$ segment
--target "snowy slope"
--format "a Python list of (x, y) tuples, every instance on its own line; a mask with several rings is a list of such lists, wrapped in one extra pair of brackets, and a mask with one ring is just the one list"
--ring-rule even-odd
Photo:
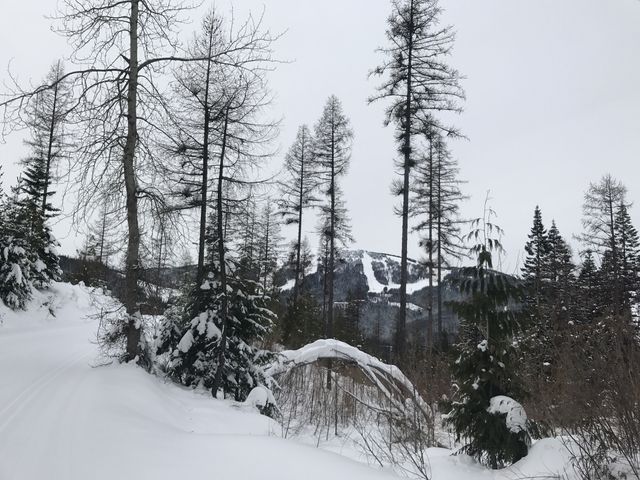
[(40, 304), (49, 300), (49, 295), (38, 295), (29, 314), (11, 312), (0, 306), (4, 320), (0, 335), (0, 480), (82, 480), (207, 478), (228, 479), (294, 479), (317, 480), (331, 478), (372, 479), (394, 478), (389, 475), (338, 455), (275, 437), (274, 432), (280, 430), (271, 420), (228, 403), (214, 401), (206, 394), (201, 394), (165, 383), (134, 366), (115, 366), (92, 368), (97, 349), (91, 342), (96, 330), (96, 322), (81, 318), (93, 311), (88, 290), (57, 283), (53, 290), (55, 318)]
[[(367, 461), (356, 448), (345, 447), (348, 438), (337, 438), (323, 446), (326, 450), (311, 446), (309, 439), (287, 440), (278, 438), (281, 428), (273, 421), (256, 413), (251, 407), (211, 399), (208, 393), (183, 389), (153, 376), (134, 366), (120, 365), (92, 368), (96, 361), (95, 334), (98, 320), (86, 317), (98, 310), (104, 297), (97, 295), (95, 304), (88, 289), (57, 283), (49, 293), (36, 295), (29, 312), (14, 313), (0, 306), (0, 480), (152, 480), (188, 478), (243, 480), (321, 480), (336, 479), (367, 480), (400, 478), (389, 469), (380, 470), (346, 457)], [(452, 456), (447, 449), (428, 449), (433, 480), (503, 480), (560, 473), (567, 464), (566, 453), (557, 440), (544, 440), (535, 445), (531, 455), (509, 469), (492, 473), (465, 456)]]

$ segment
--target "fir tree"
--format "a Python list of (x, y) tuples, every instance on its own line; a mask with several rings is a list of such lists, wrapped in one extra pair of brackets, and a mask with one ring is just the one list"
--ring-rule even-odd
[(461, 319), (459, 343), (455, 346), (458, 354), (452, 367), (456, 388), (456, 395), (450, 405), (447, 422), (453, 426), (459, 440), (464, 439), (468, 441), (462, 450), (495, 469), (518, 460), (526, 455), (529, 438), (526, 429), (522, 426), (508, 425), (504, 414), (493, 413), (490, 409), (492, 399), (498, 396), (521, 397), (523, 393), (518, 380), (516, 365), (517, 352), (513, 340), (517, 332), (518, 314), (513, 305), (520, 299), (520, 287), (514, 279), (493, 269), (493, 253), (498, 252), (502, 249), (499, 238), (492, 237), (493, 232), (500, 234), (501, 230), (490, 220), (494, 213), (486, 207), (484, 217), (473, 222), (473, 229), (467, 238), (480, 241), (470, 249), (477, 257), (476, 266), (460, 269), (460, 291), (466, 296), (465, 300), (453, 303), (453, 308)]
[(545, 300), (548, 304), (549, 310), (547, 314), (552, 329), (556, 331), (565, 327), (569, 319), (569, 313), (572, 306), (572, 293), (574, 286), (574, 271), (575, 267), (572, 261), (572, 254), (569, 246), (561, 235), (554, 221), (553, 221), (548, 233), (548, 251), (545, 258), (543, 275)]
[(590, 249), (582, 253), (583, 258), (581, 268), (576, 281), (576, 305), (574, 309), (574, 321), (580, 324), (591, 324), (603, 314), (604, 300), (603, 295), (602, 280), (595, 261), (593, 253)]
[(23, 309), (30, 298), (32, 293), (32, 284), (31, 279), (36, 267), (35, 263), (37, 259), (34, 255), (28, 240), (28, 232), (29, 226), (26, 221), (23, 208), (17, 202), (14, 194), (13, 198), (0, 198), (0, 300), (11, 309)]
[(525, 304), (530, 314), (534, 316), (536, 322), (541, 320), (543, 275), (544, 261), (546, 255), (549, 248), (547, 234), (546, 230), (543, 225), (541, 212), (538, 206), (535, 206), (533, 224), (524, 248), (527, 254), (522, 271), (522, 277), (526, 293), (525, 300)]
[(618, 267), (625, 311), (630, 311), (630, 306), (632, 302), (637, 296), (638, 289), (640, 288), (640, 241), (638, 237), (638, 233), (631, 221), (627, 206), (622, 201), (617, 209), (615, 220), (615, 226), (618, 257)]
[[(269, 299), (262, 293), (260, 284), (252, 280), (245, 280), (238, 276), (238, 262), (230, 255), (226, 255), (226, 294), (223, 288), (217, 259), (218, 233), (215, 216), (212, 215), (205, 238), (207, 247), (206, 264), (207, 275), (204, 283), (193, 285), (194, 292), (189, 295), (182, 315), (176, 312), (175, 316), (167, 319), (163, 328), (160, 353), (168, 353), (169, 364), (168, 369), (170, 376), (184, 385), (191, 386), (202, 385), (209, 389), (216, 388), (216, 376), (220, 374), (221, 382), (218, 386), (224, 393), (239, 401), (244, 400), (253, 387), (267, 383), (262, 367), (271, 356), (256, 345), (269, 331), (275, 318), (273, 313), (266, 306)], [(224, 349), (224, 362), (220, 362), (220, 349)], [(221, 332), (226, 328), (226, 336)]]

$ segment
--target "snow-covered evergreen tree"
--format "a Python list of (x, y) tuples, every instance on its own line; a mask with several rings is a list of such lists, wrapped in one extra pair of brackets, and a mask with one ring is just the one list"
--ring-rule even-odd
[(477, 263), (474, 267), (462, 268), (460, 274), (460, 290), (466, 299), (453, 303), (454, 309), (461, 319), (459, 341), (456, 346), (457, 357), (451, 368), (455, 379), (456, 394), (450, 405), (447, 422), (454, 427), (459, 441), (465, 441), (464, 451), (495, 469), (514, 462), (527, 454), (529, 437), (524, 422), (511, 423), (509, 413), (494, 408), (496, 402), (507, 397), (511, 405), (518, 405), (513, 398), (520, 398), (523, 394), (516, 369), (517, 347), (514, 338), (518, 331), (518, 312), (515, 306), (521, 295), (521, 287), (515, 279), (493, 269), (493, 253), (498, 252), (502, 249), (499, 238), (491, 236), (502, 231), (490, 220), (494, 213), (486, 207), (484, 217), (474, 221), (474, 228), (467, 238), (480, 240), (471, 250), (477, 257)]
[(219, 269), (215, 252), (217, 245), (217, 229), (214, 224), (216, 218), (212, 215), (206, 237), (207, 251), (206, 278), (203, 283), (194, 285), (185, 302), (184, 309), (175, 311), (174, 315), (168, 317), (162, 330), (159, 353), (168, 353), (168, 374), (177, 381), (188, 386), (203, 386), (210, 389), (214, 386), (216, 374), (220, 368), (219, 355), (224, 327), (221, 317), (222, 308), (227, 308), (227, 325), (225, 355), (220, 387), (226, 395), (240, 401), (245, 399), (251, 389), (266, 382), (262, 367), (271, 355), (257, 345), (271, 329), (275, 316), (267, 307), (268, 297), (264, 295), (258, 282), (240, 277), (237, 260), (226, 254), (226, 294), (222, 289)]
[(32, 275), (36, 270), (35, 259), (27, 239), (28, 226), (21, 208), (13, 198), (2, 197), (0, 201), (0, 299), (4, 304), (13, 309), (20, 309), (24, 308), (32, 293)]

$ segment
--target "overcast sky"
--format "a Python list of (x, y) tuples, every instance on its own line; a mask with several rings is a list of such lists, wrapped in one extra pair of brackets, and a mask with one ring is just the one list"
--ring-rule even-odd
[[(640, 203), (640, 4), (638, 0), (442, 0), (443, 23), (453, 24), (458, 35), (450, 62), (463, 74), (467, 100), (457, 124), (469, 140), (451, 144), (471, 199), (462, 208), (466, 217), (480, 216), (486, 191), (491, 189), (491, 202), (506, 233), (504, 241), (508, 253), (502, 267), (512, 272), (521, 256), (535, 205), (540, 204), (546, 225), (554, 218), (566, 238), (580, 231), (581, 201), (588, 184), (608, 172), (626, 182), (631, 202)], [(265, 23), (273, 32), (287, 31), (275, 47), (278, 58), (292, 60), (272, 75), (272, 87), (278, 98), (273, 113), (284, 118), (280, 140), (283, 154), (293, 139), (299, 123), (315, 124), (330, 93), (341, 98), (356, 134), (350, 171), (343, 184), (357, 248), (393, 253), (400, 251), (400, 225), (392, 210), (395, 200), (389, 193), (395, 155), (392, 129), (383, 127), (383, 105), (368, 106), (366, 100), (376, 85), (366, 75), (380, 60), (375, 48), (384, 44), (385, 22), (391, 8), (387, 0), (236, 0), (235, 5), (237, 17), (248, 9), (265, 10)], [(68, 52), (63, 39), (52, 33), (45, 15), (54, 12), (53, 0), (4, 1), (0, 18), (0, 78), (6, 78), (5, 67), (11, 60), (11, 70), (23, 80), (40, 80), (53, 60)], [(5, 168), (5, 185), (19, 170), (11, 164), (25, 154), (18, 136), (0, 146), (0, 160)], [(56, 227), (65, 251), (72, 252), (79, 243), (64, 223)], [(631, 210), (635, 225), (640, 227), (640, 204)], [(421, 256), (415, 240), (410, 247), (411, 256)], [(217, 1), (219, 8), (229, 8), (229, 1)]]

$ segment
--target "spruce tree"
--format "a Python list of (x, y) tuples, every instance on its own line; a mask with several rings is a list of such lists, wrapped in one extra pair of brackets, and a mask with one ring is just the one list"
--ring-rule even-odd
[(490, 220), (494, 213), (486, 207), (483, 219), (474, 220), (472, 230), (467, 238), (478, 240), (470, 250), (477, 258), (476, 266), (463, 268), (460, 272), (459, 287), (465, 299), (451, 304), (461, 319), (459, 341), (456, 347), (457, 357), (452, 366), (456, 393), (447, 416), (447, 422), (454, 427), (458, 440), (466, 440), (463, 451), (495, 469), (514, 462), (527, 455), (529, 436), (522, 422), (509, 421), (509, 413), (495, 412), (492, 408), (493, 402), (505, 397), (516, 408), (520, 406), (513, 399), (522, 397), (523, 393), (517, 374), (516, 358), (518, 351), (513, 339), (518, 332), (518, 312), (515, 306), (521, 297), (521, 287), (515, 279), (493, 269), (493, 254), (502, 250), (499, 237), (501, 229)]
[(29, 227), (24, 209), (16, 199), (16, 191), (11, 198), (0, 196), (0, 300), (10, 308), (15, 310), (25, 308), (27, 301), (31, 298), (32, 290), (32, 277), (37, 271), (36, 261), (39, 259), (34, 254), (28, 239)]
[(632, 301), (637, 297), (640, 286), (640, 241), (638, 237), (638, 233), (631, 221), (627, 206), (622, 201), (617, 209), (615, 220), (615, 226), (618, 257), (618, 267), (621, 289), (623, 294), (624, 309), (629, 312)]
[[(267, 307), (269, 297), (263, 295), (261, 286), (257, 281), (243, 279), (238, 275), (239, 263), (236, 256), (226, 252), (226, 294), (223, 288), (218, 260), (218, 240), (217, 215), (211, 215), (205, 238), (207, 249), (205, 258), (207, 274), (202, 284), (194, 284), (192, 288), (197, 291), (188, 295), (183, 311), (168, 317), (163, 327), (159, 353), (168, 353), (168, 374), (177, 381), (188, 386), (203, 386), (209, 389), (219, 387), (227, 395), (238, 401), (244, 400), (251, 389), (266, 382), (263, 367), (271, 356), (257, 345), (271, 329), (275, 316)], [(220, 362), (220, 349), (224, 349), (224, 362)], [(221, 377), (221, 383), (216, 385), (216, 375)], [(222, 332), (226, 328), (228, 332), (223, 336)], [(226, 343), (222, 347), (223, 337)]]
[(603, 290), (602, 279), (594, 258), (593, 252), (589, 249), (582, 253), (583, 261), (576, 282), (575, 300), (576, 304), (573, 310), (573, 321), (579, 324), (591, 324), (602, 316), (605, 305), (605, 301), (603, 297)]
[(572, 302), (572, 294), (574, 287), (574, 271), (575, 267), (572, 261), (572, 255), (570, 247), (561, 235), (554, 221), (553, 221), (548, 233), (548, 251), (545, 259), (543, 272), (544, 294), (549, 309), (547, 315), (551, 328), (555, 331), (565, 328), (569, 319)]
[(525, 251), (527, 255), (522, 268), (522, 275), (525, 291), (525, 304), (530, 315), (533, 317), (535, 322), (541, 321), (542, 313), (543, 291), (543, 270), (545, 257), (549, 248), (547, 234), (543, 224), (540, 208), (536, 206), (534, 213), (533, 225), (528, 236), (528, 240), (525, 245)]

